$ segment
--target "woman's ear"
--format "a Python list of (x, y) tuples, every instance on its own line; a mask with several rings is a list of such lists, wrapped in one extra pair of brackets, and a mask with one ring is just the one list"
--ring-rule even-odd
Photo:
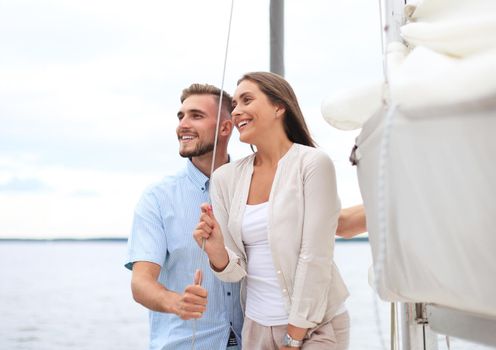
[(286, 110), (284, 106), (280, 105), (276, 105), (275, 114), (275, 118), (278, 119), (282, 118), (284, 115)]

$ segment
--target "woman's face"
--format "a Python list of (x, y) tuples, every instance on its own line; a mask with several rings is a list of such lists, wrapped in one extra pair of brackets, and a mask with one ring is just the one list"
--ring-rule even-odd
[(277, 123), (281, 123), (281, 119), (277, 118), (279, 108), (273, 104), (268, 98), (259, 88), (257, 84), (249, 80), (243, 80), (236, 89), (233, 99), (233, 105), (234, 109), (232, 113), (233, 121), (235, 126), (238, 130), (240, 135), (240, 141), (251, 144), (256, 145), (261, 141), (270, 136), (271, 129), (275, 127)]

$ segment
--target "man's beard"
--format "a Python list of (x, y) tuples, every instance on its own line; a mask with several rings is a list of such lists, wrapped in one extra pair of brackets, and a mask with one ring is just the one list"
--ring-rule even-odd
[(212, 142), (210, 143), (198, 143), (194, 150), (180, 150), (179, 153), (181, 157), (188, 158), (197, 157), (202, 156), (210, 152), (213, 152), (214, 148), (214, 143)]

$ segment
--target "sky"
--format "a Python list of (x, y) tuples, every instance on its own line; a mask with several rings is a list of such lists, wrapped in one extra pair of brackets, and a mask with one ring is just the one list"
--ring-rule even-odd
[[(185, 160), (179, 156), (175, 130), (181, 90), (195, 82), (221, 85), (231, 0), (132, 1), (114, 0), (0, 0), (0, 238), (66, 238), (125, 237), (129, 234), (134, 208), (142, 192), (148, 185), (176, 172), (184, 166)], [(286, 78), (294, 88), (310, 129), (319, 146), (330, 155), (336, 166), (338, 189), (343, 206), (362, 203), (355, 170), (347, 159), (359, 131), (337, 131), (323, 120), (320, 110), (323, 99), (340, 91), (382, 79), (382, 65), (378, 2), (366, 0), (311, 0), (305, 1), (287, 0), (285, 6), (285, 64)], [(245, 72), (269, 69), (269, 0), (235, 0), (224, 88), (232, 93), (238, 78)], [(239, 142), (236, 130), (231, 141), (230, 155), (236, 159), (251, 153), (249, 146)]]

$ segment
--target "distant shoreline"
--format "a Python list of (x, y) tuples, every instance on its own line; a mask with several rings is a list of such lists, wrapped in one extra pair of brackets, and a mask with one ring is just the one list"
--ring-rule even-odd
[[(127, 237), (103, 237), (99, 238), (0, 238), (0, 243), (9, 242), (32, 242), (36, 243), (57, 242), (68, 242), (72, 243), (91, 242), (127, 242)], [(368, 237), (354, 237), (356, 238), (349, 239), (337, 238), (335, 242), (344, 243), (368, 242)]]
[(127, 242), (127, 237), (103, 237), (99, 238), (0, 238), (0, 243), (5, 242), (41, 242), (39, 243), (46, 242), (72, 242), (76, 243), (83, 242)]

